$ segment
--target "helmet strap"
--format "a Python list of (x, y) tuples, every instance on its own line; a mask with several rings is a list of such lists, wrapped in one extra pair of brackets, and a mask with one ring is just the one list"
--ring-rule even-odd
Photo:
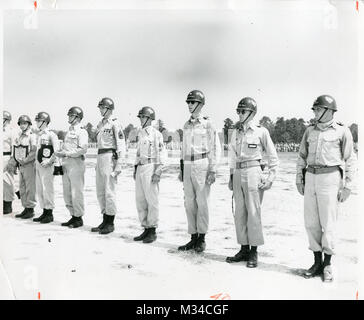
[(249, 110), (250, 113), (245, 119), (242, 123), (243, 126), (250, 117), (253, 112), (254, 111)]
[(77, 117), (75, 114), (74, 117), (70, 124), (73, 125), (74, 125), (75, 120), (76, 122)]
[(6, 119), (4, 119), (3, 122), (3, 126), (5, 126), (5, 125), (8, 120)]
[(191, 111), (191, 115), (193, 115), (197, 109), (198, 108), (199, 108), (201, 104), (199, 101), (196, 106), (192, 112)]
[(145, 125), (146, 125), (150, 118), (148, 116), (147, 118), (143, 125), (142, 124), (142, 129), (144, 129)]
[(328, 108), (325, 108), (325, 110), (317, 121), (318, 123), (322, 123), (321, 120), (325, 114), (327, 112)]

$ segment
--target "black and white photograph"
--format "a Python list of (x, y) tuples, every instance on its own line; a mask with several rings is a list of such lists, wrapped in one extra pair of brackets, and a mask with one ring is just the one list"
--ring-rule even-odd
[[(20, 0), (6, 1), (0, 6), (1, 62), (1, 103), (3, 115), (3, 193), (3, 209), (0, 218), (0, 300), (207, 300), (213, 302), (235, 300), (362, 300), (364, 219), (360, 210), (360, 189), (359, 126), (363, 103), (363, 1), (341, 0), (219, 0), (153, 1)], [(137, 315), (153, 313), (146, 308), (136, 311)]]

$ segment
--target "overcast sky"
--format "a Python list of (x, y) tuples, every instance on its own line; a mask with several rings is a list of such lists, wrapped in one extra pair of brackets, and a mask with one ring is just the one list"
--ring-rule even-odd
[(180, 128), (189, 116), (185, 98), (191, 89), (201, 89), (206, 95), (205, 114), (210, 116), (218, 128), (222, 128), (224, 118), (238, 119), (235, 110), (240, 99), (246, 96), (252, 96), (258, 103), (258, 119), (265, 115), (274, 120), (279, 116), (309, 119), (314, 117), (310, 109), (315, 98), (322, 94), (330, 94), (336, 98), (339, 110), (336, 117), (348, 125), (358, 121), (358, 15), (351, 1), (336, 2), (337, 21), (328, 15), (330, 5), (317, 6), (291, 1), (272, 1), (265, 6), (248, 10), (239, 9), (231, 10), (59, 10), (38, 12), (38, 28), (34, 30), (24, 30), (25, 10), (7, 10), (3, 14), (4, 52), (4, 109), (9, 110), (15, 119), (21, 114), (28, 114), (33, 118), (38, 111), (50, 112), (53, 129), (64, 129), (68, 128), (66, 113), (71, 106), (80, 106), (85, 112), (84, 122), (90, 122), (96, 125), (99, 118), (97, 103), (103, 96), (111, 97), (115, 102), (115, 113), (124, 127), (130, 123), (140, 125), (136, 115), (140, 107), (152, 106), (168, 128)]

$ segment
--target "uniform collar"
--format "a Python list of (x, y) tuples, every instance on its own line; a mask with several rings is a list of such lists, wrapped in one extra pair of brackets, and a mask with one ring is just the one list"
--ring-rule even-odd
[(253, 130), (257, 127), (256, 126), (252, 120), (250, 121), (244, 125), (239, 121), (237, 124), (237, 129), (240, 131), (247, 131), (249, 128)]
[(74, 131), (78, 130), (81, 126), (81, 124), (79, 123), (74, 125), (71, 125), (69, 128), (70, 131)]
[(319, 128), (317, 129), (324, 131), (331, 127), (335, 129), (337, 128), (337, 124), (334, 120), (334, 119), (331, 120), (325, 123), (318, 123), (318, 121), (315, 125), (315, 128)]
[(31, 133), (31, 128), (29, 128), (25, 131), (21, 131), (21, 136), (29, 136)]
[(49, 132), (49, 128), (47, 127), (44, 129), (39, 131), (39, 134), (48, 133)]
[(201, 122), (201, 121), (203, 118), (204, 117), (200, 114), (197, 118), (193, 118), (192, 115), (191, 115), (189, 119), (189, 123)]

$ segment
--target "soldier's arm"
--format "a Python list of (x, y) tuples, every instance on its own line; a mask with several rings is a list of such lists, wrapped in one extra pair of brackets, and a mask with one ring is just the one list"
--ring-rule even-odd
[(353, 186), (353, 184), (356, 168), (356, 157), (353, 146), (353, 138), (349, 128), (345, 128), (343, 134), (341, 147), (342, 151), (343, 158), (345, 162), (345, 176), (344, 174), (345, 180), (344, 187), (351, 190)]
[(126, 156), (126, 151), (125, 136), (122, 127), (118, 122), (114, 122), (113, 128), (116, 141), (116, 152), (118, 156), (118, 158), (117, 162), (120, 166), (123, 162), (124, 163)]
[(36, 156), (36, 148), (37, 150), (36, 143), (36, 138), (34, 134), (31, 134), (30, 137), (30, 148), (28, 156), (24, 158), (23, 163), (24, 161), (24, 164), (34, 161)]
[(50, 134), (50, 138), (53, 148), (54, 152), (49, 159), (49, 162), (52, 163), (56, 162), (57, 158), (55, 152), (59, 150), (60, 146), (60, 144), (57, 135), (53, 132), (51, 130)]
[(303, 171), (306, 168), (307, 164), (308, 148), (307, 139), (309, 131), (308, 127), (303, 136), (300, 144), (297, 162), (296, 169), (296, 184), (302, 184), (304, 180)]
[(66, 157), (74, 157), (76, 158), (86, 154), (87, 153), (88, 145), (88, 134), (86, 130), (82, 129), (81, 130), (79, 137), (79, 145), (78, 145), (76, 150), (74, 151), (65, 152)]
[(210, 122), (208, 126), (208, 130), (210, 145), (210, 151), (208, 155), (209, 164), (208, 169), (209, 172), (216, 172), (217, 167), (217, 163), (219, 159), (221, 152), (221, 148), (219, 140), (217, 131), (214, 126), (213, 126)]
[(228, 158), (230, 171), (230, 175), (234, 174), (234, 172), (236, 164), (236, 130), (233, 130), (232, 133), (230, 142), (228, 145)]
[(156, 143), (156, 157), (157, 157), (155, 166), (154, 170), (154, 174), (161, 176), (163, 170), (163, 166), (165, 162), (165, 148), (163, 140), (163, 135), (159, 132), (157, 132)]
[(263, 130), (262, 139), (262, 144), (268, 158), (268, 165), (269, 173), (267, 179), (268, 181), (273, 182), (276, 176), (276, 172), (279, 164), (279, 161), (277, 153), (273, 142), (267, 129), (263, 127), (262, 130)]

